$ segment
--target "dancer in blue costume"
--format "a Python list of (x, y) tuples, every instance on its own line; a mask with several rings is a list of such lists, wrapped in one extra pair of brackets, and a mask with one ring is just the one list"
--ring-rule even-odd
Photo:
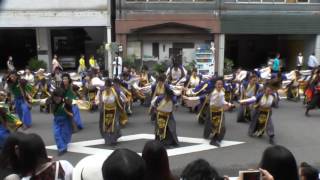
[(60, 88), (57, 88), (53, 93), (51, 98), (50, 100), (52, 104), (52, 111), (54, 116), (53, 129), (54, 136), (57, 146), (59, 154), (60, 155), (64, 154), (67, 150), (68, 145), (71, 141), (72, 134), (72, 130), (75, 125), (73, 119), (72, 106), (64, 101), (64, 90)]
[(78, 88), (72, 84), (72, 80), (69, 74), (66, 73), (62, 75), (62, 82), (61, 86), (64, 90), (64, 97), (67, 103), (73, 106), (72, 107), (73, 118), (79, 130), (83, 129), (83, 124), (81, 119), (80, 112), (79, 108), (77, 104), (73, 104), (72, 101), (77, 99), (81, 96), (77, 93)]
[(14, 114), (10, 113), (9, 107), (6, 103), (5, 105), (5, 92), (0, 92), (0, 149), (2, 148), (4, 143), (6, 139), (10, 134), (11, 133), (17, 131), (23, 124), (20, 119), (15, 116)]
[(16, 111), (19, 117), (22, 121), (24, 125), (24, 129), (30, 128), (32, 123), (31, 112), (30, 113), (32, 99), (31, 95), (30, 95), (32, 91), (32, 85), (28, 84), (26, 80), (20, 79), (19, 75), (15, 72), (11, 72), (8, 77), (7, 81), (9, 88), (10, 92), (14, 95), (14, 100)]

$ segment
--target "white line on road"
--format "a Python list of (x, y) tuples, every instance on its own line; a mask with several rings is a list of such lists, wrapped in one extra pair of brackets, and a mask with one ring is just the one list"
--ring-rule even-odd
[[(178, 137), (179, 141), (185, 143), (189, 143), (193, 145), (183, 147), (179, 147), (167, 150), (168, 154), (168, 156), (175, 156), (185, 154), (198, 152), (215, 149), (219, 147), (210, 145), (209, 142), (211, 141), (204, 139), (200, 138), (182, 137)], [(110, 155), (113, 151), (114, 150), (93, 147), (89, 147), (87, 146), (103, 145), (105, 140), (101, 139), (94, 139), (96, 140), (92, 140), (70, 143), (68, 146), (68, 151), (71, 152), (75, 153), (88, 154), (92, 155), (99, 154)], [(121, 142), (131, 141), (143, 139), (151, 140), (155, 138), (153, 134), (135, 134), (133, 135), (122, 136), (118, 141)], [(221, 146), (222, 147), (234, 146), (235, 145), (243, 144), (245, 142), (233, 141), (222, 141)], [(57, 147), (54, 145), (50, 146), (45, 147), (51, 150), (57, 150)]]

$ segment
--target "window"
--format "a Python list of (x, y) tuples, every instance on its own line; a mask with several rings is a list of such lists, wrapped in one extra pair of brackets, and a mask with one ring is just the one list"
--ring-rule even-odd
[(127, 0), (127, 2), (212, 2), (215, 0)]
[(152, 56), (155, 57), (159, 58), (159, 43), (152, 43)]
[(288, 0), (237, 0), (237, 2), (242, 3), (287, 3), (285, 2), (290, 0)]

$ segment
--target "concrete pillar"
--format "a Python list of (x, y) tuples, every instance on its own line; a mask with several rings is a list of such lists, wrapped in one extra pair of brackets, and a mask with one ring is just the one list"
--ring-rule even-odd
[[(105, 63), (106, 69), (108, 69), (109, 77), (112, 77), (113, 71), (112, 73), (113, 69), (112, 66), (113, 58), (111, 52), (107, 52), (107, 63)], [(107, 27), (107, 43), (109, 43), (109, 45), (112, 41), (111, 33), (112, 35), (111, 27)]]
[(123, 48), (123, 51), (121, 55), (122, 55), (122, 58), (126, 58), (127, 54), (127, 35), (125, 34), (117, 34), (117, 43), (121, 44)]
[(51, 60), (52, 58), (51, 45), (50, 30), (47, 28), (36, 28), (36, 32), (37, 50), (37, 54), (38, 59), (43, 61), (47, 63), (47, 71), (51, 71)]
[(222, 76), (223, 74), (224, 64), (224, 60), (225, 42), (225, 35), (223, 34), (215, 34), (214, 37), (215, 55), (215, 64), (216, 72), (217, 72), (219, 76)]
[(315, 55), (319, 60), (320, 58), (320, 35), (319, 33), (316, 37), (315, 46)]

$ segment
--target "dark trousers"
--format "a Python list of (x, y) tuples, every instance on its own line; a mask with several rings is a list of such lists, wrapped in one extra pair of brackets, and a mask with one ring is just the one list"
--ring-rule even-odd
[(307, 110), (315, 109), (317, 106), (320, 107), (320, 93), (319, 92), (316, 94), (314, 94), (310, 102), (307, 107)]

